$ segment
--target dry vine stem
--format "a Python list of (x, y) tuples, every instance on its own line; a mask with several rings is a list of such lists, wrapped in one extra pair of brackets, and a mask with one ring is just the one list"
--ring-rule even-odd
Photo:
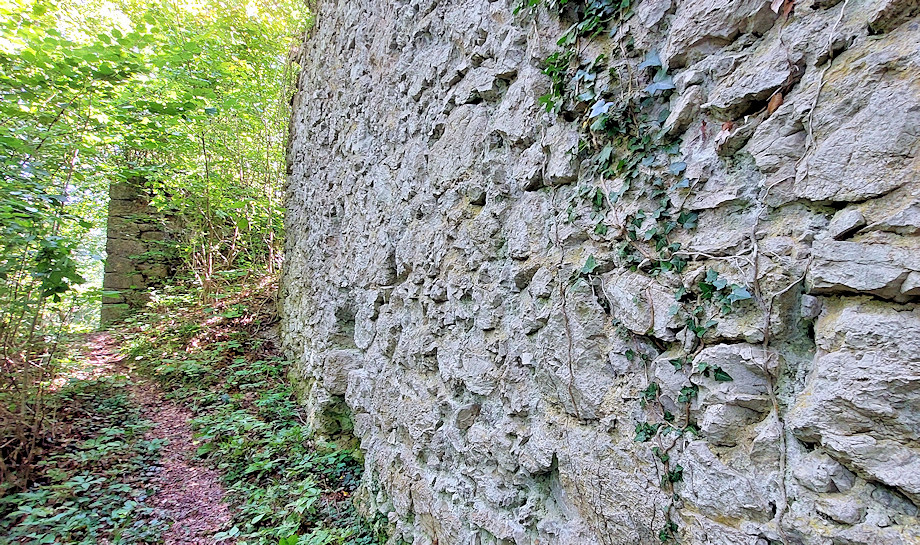
[(568, 391), (576, 419), (581, 420), (574, 393), (574, 371), (573, 364), (574, 341), (569, 317), (566, 304), (566, 283), (562, 277), (562, 272), (564, 268), (565, 253), (560, 241), (558, 229), (558, 212), (556, 206), (556, 199), (558, 191), (553, 194), (552, 204), (553, 208), (553, 215), (554, 241), (560, 252), (559, 262), (557, 263), (556, 280), (557, 278), (559, 292), (562, 315), (567, 337), (567, 361), (569, 376)]
[[(828, 56), (827, 65), (823, 68), (818, 81), (818, 87), (807, 117), (807, 136), (805, 144), (805, 149), (802, 155), (796, 163), (796, 170), (798, 170), (798, 166), (803, 162), (808, 152), (815, 144), (815, 140), (813, 132), (813, 126), (814, 112), (817, 107), (821, 92), (825, 83), (825, 77), (833, 62), (834, 58), (833, 43), (835, 34), (843, 19), (847, 6), (849, 0), (844, 0), (841, 7), (839, 15), (835, 23), (829, 32), (827, 44), (827, 52)], [(805, 175), (807, 176), (808, 166), (806, 162), (805, 167)]]

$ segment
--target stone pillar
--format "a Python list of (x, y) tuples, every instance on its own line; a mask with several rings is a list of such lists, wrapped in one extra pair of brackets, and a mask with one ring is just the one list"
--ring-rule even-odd
[(161, 283), (172, 273), (171, 252), (163, 243), (167, 240), (165, 218), (149, 205), (149, 195), (145, 189), (143, 179), (134, 179), (112, 182), (109, 191), (110, 200), (108, 213), (106, 251), (107, 255), (103, 285), (104, 294), (102, 299), (101, 322), (104, 325), (120, 318), (130, 311), (142, 307), (149, 298), (147, 288)]

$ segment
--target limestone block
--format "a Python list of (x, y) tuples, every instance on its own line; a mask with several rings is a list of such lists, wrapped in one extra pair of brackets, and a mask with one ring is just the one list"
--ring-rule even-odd
[(132, 239), (108, 238), (106, 245), (106, 250), (108, 255), (116, 256), (122, 258), (130, 258), (143, 254), (148, 250), (147, 245), (142, 242), (138, 239)]
[(562, 123), (553, 125), (547, 129), (545, 137), (542, 143), (544, 150), (548, 150), (549, 158), (546, 165), (544, 182), (548, 187), (570, 183), (575, 179), (577, 172), (574, 156), (577, 148), (579, 137), (578, 131), (567, 125)]
[(865, 520), (866, 514), (866, 505), (853, 496), (833, 496), (820, 498), (816, 504), (816, 509), (833, 520), (842, 524), (853, 525), (857, 524)]
[(820, 349), (806, 388), (798, 397), (786, 420), (795, 434), (806, 441), (819, 442), (830, 455), (858, 474), (896, 488), (916, 502), (920, 499), (920, 450), (915, 446), (920, 434), (920, 411), (914, 400), (920, 384), (920, 376), (916, 371), (920, 362), (920, 315), (917, 310), (901, 310), (884, 303), (859, 299), (854, 301), (842, 300), (827, 300), (827, 309), (816, 324), (816, 341)]
[(137, 269), (142, 273), (145, 278), (151, 281), (162, 280), (168, 276), (169, 272), (169, 267), (163, 263), (139, 263)]
[(710, 52), (729, 43), (742, 33), (752, 31), (763, 32), (771, 26), (775, 17), (769, 9), (768, 3), (755, 0), (730, 0), (726, 1), (712, 0), (681, 0), (678, 4), (674, 19), (668, 35), (668, 40), (664, 52), (664, 59), (670, 67), (683, 66), (688, 58)]
[(872, 223), (867, 229), (897, 233), (903, 235), (920, 235), (920, 202), (911, 202), (900, 209), (892, 210), (890, 215), (879, 221)]
[(167, 236), (165, 232), (157, 230), (151, 230), (140, 233), (140, 239), (144, 241), (162, 241), (166, 240)]
[(731, 381), (718, 381), (712, 372), (708, 377), (696, 374), (693, 381), (699, 385), (698, 406), (704, 408), (710, 405), (729, 405), (746, 408), (757, 413), (767, 413), (773, 408), (768, 394), (769, 383), (765, 368), (766, 360), (762, 347), (741, 343), (717, 345), (705, 348), (693, 359), (693, 369), (698, 370), (702, 364), (719, 367), (731, 377)]
[(107, 222), (107, 235), (112, 238), (123, 239), (133, 239), (140, 236), (140, 231), (139, 227), (135, 221), (124, 217), (109, 215)]
[(363, 361), (361, 353), (357, 350), (339, 349), (327, 351), (324, 355), (322, 370), (323, 374), (322, 385), (331, 395), (345, 395), (348, 384), (348, 374), (353, 371), (361, 368)]
[(522, 153), (520, 160), (517, 163), (513, 175), (515, 181), (518, 186), (525, 190), (535, 190), (542, 186), (542, 171), (546, 158), (541, 145), (538, 143), (533, 145)]
[(603, 290), (614, 315), (627, 329), (639, 334), (651, 334), (658, 338), (670, 341), (676, 339), (676, 332), (684, 326), (670, 309), (675, 305), (674, 290), (670, 290), (656, 281), (640, 273), (616, 271), (601, 276)]
[(802, 485), (811, 490), (819, 493), (838, 492), (846, 492), (853, 487), (855, 480), (855, 475), (829, 456), (815, 450), (803, 457), (796, 465), (793, 470), (794, 476)]
[(764, 521), (769, 518), (770, 509), (768, 488), (770, 483), (761, 478), (735, 470), (724, 463), (712, 452), (706, 442), (697, 440), (689, 443), (679, 461), (684, 468), (685, 485), (681, 487), (681, 495), (699, 511), (710, 516), (726, 515), (733, 517)]
[[(801, 76), (801, 53), (791, 52), (784, 43), (777, 40), (764, 42), (750, 53), (728, 77), (721, 79), (718, 85), (711, 91), (707, 107), (719, 119), (728, 120), (737, 119), (741, 114), (764, 109), (771, 95)], [(793, 41), (800, 39), (790, 36), (786, 38)]]
[[(920, 140), (917, 135), (920, 124), (920, 94), (913, 76), (920, 67), (920, 27), (915, 25), (902, 27), (865, 47), (844, 53), (827, 72), (820, 101), (813, 114), (814, 132), (817, 143), (797, 172), (794, 191), (796, 197), (817, 201), (859, 201), (878, 196), (920, 179)], [(895, 116), (888, 115), (892, 111), (900, 112)]]
[(829, 238), (837, 240), (844, 239), (860, 228), (866, 225), (866, 221), (860, 210), (853, 208), (847, 208), (836, 213), (829, 223), (826, 235)]
[(705, 438), (714, 445), (725, 446), (734, 446), (738, 444), (745, 426), (758, 422), (762, 419), (761, 415), (757, 412), (741, 406), (725, 404), (716, 404), (705, 408), (699, 418), (699, 427)]
[[(820, 294), (847, 293), (867, 293), (886, 298), (901, 300), (914, 289), (908, 278), (914, 272), (920, 271), (920, 245), (918, 239), (905, 239), (872, 243), (852, 242), (828, 240), (816, 241), (812, 247), (813, 263), (808, 274), (809, 293)], [(906, 290), (901, 290), (905, 282), (909, 282)]]
[(132, 260), (112, 255), (106, 258), (105, 267), (105, 274), (124, 275), (129, 276), (137, 271), (136, 265)]
[(912, 18), (920, 14), (920, 3), (915, 0), (877, 0), (871, 7), (871, 12), (869, 22), (869, 28), (874, 33), (878, 33), (889, 32), (898, 26), (908, 21)]
[(136, 201), (143, 193), (143, 189), (138, 185), (136, 181), (126, 181), (122, 180), (110, 184), (109, 191), (109, 198), (115, 200), (119, 200)]
[(696, 118), (699, 113), (701, 104), (705, 101), (705, 95), (700, 85), (690, 87), (684, 92), (672, 98), (671, 111), (663, 126), (671, 134), (678, 134), (686, 129), (689, 124)]

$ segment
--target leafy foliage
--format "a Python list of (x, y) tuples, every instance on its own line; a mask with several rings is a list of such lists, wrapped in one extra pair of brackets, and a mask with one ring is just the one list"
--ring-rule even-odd
[(188, 296), (178, 289), (176, 295), (165, 294), (156, 299), (157, 308), (147, 315), (138, 317), (124, 339), (129, 355), (171, 392), (170, 397), (189, 404), (196, 416), (192, 425), (200, 442), (197, 454), (221, 473), (227, 487), (234, 514), (233, 525), (214, 539), (232, 538), (238, 543), (276, 544), (281, 543), (375, 545), (382, 542), (384, 521), (369, 522), (360, 517), (350, 497), (360, 481), (361, 469), (353, 450), (315, 439), (305, 424), (291, 386), (283, 379), (289, 363), (276, 355), (274, 347), (257, 333), (273, 321), (272, 284), (263, 284), (262, 289), (239, 293), (206, 310), (191, 305)]
[(13, 542), (27, 544), (54, 543), (94, 544), (107, 541), (127, 544), (156, 542), (169, 523), (147, 502), (153, 491), (146, 479), (158, 458), (161, 440), (148, 440), (143, 437), (150, 424), (141, 419), (138, 409), (129, 401), (126, 377), (106, 377), (98, 380), (74, 382), (52, 396), (51, 402), (59, 407), (60, 415), (56, 425), (69, 430), (37, 465), (38, 477), (28, 490), (0, 497), (0, 532)]
[[(202, 296), (209, 298), (242, 270), (276, 266), (282, 228), (279, 207), (290, 99), (297, 68), (289, 45), (302, 37), (310, 16), (299, 0), (206, 1), (190, 2), (3, 0), (0, 4), (0, 335), (0, 432), (17, 440), (0, 452), (0, 481), (27, 482), (45, 415), (40, 402), (47, 385), (57, 374), (56, 348), (75, 318), (91, 322), (99, 303), (99, 242), (105, 221), (108, 186), (114, 180), (143, 180), (154, 205), (170, 218), (172, 247), (164, 250), (177, 254), (197, 280)], [(95, 276), (96, 290), (74, 290), (92, 271)]]

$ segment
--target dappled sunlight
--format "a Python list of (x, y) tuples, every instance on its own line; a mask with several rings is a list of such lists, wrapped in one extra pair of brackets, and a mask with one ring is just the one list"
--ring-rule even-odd
[(92, 381), (124, 375), (124, 368), (120, 366), (125, 358), (113, 352), (112, 341), (108, 333), (97, 333), (88, 336), (85, 343), (85, 357), (66, 358), (61, 362), (59, 374), (50, 382), (48, 391), (55, 392), (78, 381)]

